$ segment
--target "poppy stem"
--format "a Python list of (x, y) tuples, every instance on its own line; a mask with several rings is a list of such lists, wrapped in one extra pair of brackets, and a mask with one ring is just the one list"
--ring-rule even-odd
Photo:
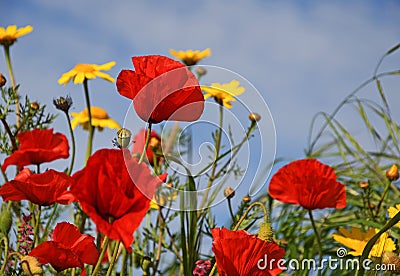
[(92, 148), (94, 132), (94, 128), (92, 124), (92, 120), (91, 107), (89, 93), (88, 85), (88, 81), (86, 78), (83, 83), (84, 88), (84, 92), (87, 106), (89, 123), (89, 133), (87, 146), (86, 157), (86, 162), (90, 156), (92, 152)]
[(233, 230), (234, 231), (238, 230), (241, 224), (251, 210), (252, 209), (256, 206), (261, 207), (262, 211), (263, 209), (264, 217), (264, 221), (268, 223), (269, 222), (269, 218), (268, 213), (265, 206), (260, 202), (255, 202), (250, 205), (249, 206), (245, 212), (235, 226)]
[(70, 165), (67, 172), (68, 175), (71, 175), (72, 172), (75, 159), (75, 154), (76, 150), (75, 139), (72, 127), (70, 118), (68, 113), (66, 110), (65, 114), (67, 118), (68, 125), (71, 137), (72, 147), (72, 153), (70, 163)]
[(308, 209), (308, 211), (311, 223), (317, 240), (319, 253), (319, 259), (318, 272), (318, 276), (321, 275), (321, 264), (323, 255), (321, 239), (316, 226), (315, 221), (312, 214), (312, 210)]
[(235, 216), (233, 212), (231, 201), (231, 198), (229, 197), (227, 197), (228, 206), (232, 221), (233, 224), (237, 223), (235, 221)]
[(3, 243), (4, 245), (4, 258), (3, 263), (0, 269), (0, 274), (3, 275), (5, 269), (8, 262), (8, 260), (11, 255), (9, 256), (8, 252), (9, 248), (9, 241), (7, 235), (4, 235), (0, 240), (0, 244)]
[(5, 57), (7, 66), (9, 73), (14, 94), (15, 99), (16, 113), (16, 123), (18, 129), (20, 125), (20, 113), (19, 98), (16, 87), (15, 79), (11, 63), (10, 50), (10, 46), (4, 46)]
[(144, 149), (143, 149), (142, 153), (138, 162), (139, 164), (143, 162), (144, 157), (146, 154), (147, 148), (149, 144), (150, 140), (152, 124), (153, 123), (149, 122), (148, 125), (147, 133), (146, 133)]
[(208, 194), (211, 186), (216, 178), (216, 174), (217, 162), (219, 158), (219, 154), (221, 145), (221, 140), (223, 124), (223, 113), (224, 107), (222, 102), (223, 101), (219, 102), (219, 128), (216, 132), (215, 144), (214, 159), (212, 165), (211, 173), (209, 179), (208, 183), (205, 190), (203, 197), (199, 206), (199, 210), (202, 210), (208, 198)]
[(37, 245), (39, 244), (39, 235), (40, 221), (41, 211), (41, 207), (42, 206), (38, 205), (38, 210), (35, 223), (34, 230), (34, 244), (33, 242), (32, 248)]
[(115, 247), (112, 255), (112, 259), (111, 259), (109, 267), (107, 271), (106, 276), (110, 276), (112, 272), (114, 266), (116, 262), (117, 258), (119, 254), (119, 250), (121, 242), (119, 240), (115, 245)]
[(99, 258), (93, 271), (92, 272), (92, 276), (96, 276), (99, 272), (101, 265), (103, 259), (106, 252), (108, 246), (109, 240), (108, 236), (105, 236), (105, 237), (102, 244), (102, 249)]

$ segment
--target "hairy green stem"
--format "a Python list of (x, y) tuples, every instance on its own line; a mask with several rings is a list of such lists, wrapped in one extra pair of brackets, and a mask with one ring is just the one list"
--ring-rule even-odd
[(102, 261), (106, 252), (108, 246), (109, 240), (108, 236), (105, 236), (104, 240), (103, 240), (101, 252), (99, 258), (93, 271), (92, 272), (92, 276), (95, 276), (99, 273), (101, 266)]
[(219, 104), (219, 128), (217, 131), (216, 139), (215, 142), (214, 161), (212, 165), (211, 173), (203, 197), (199, 206), (199, 212), (202, 210), (208, 198), (209, 190), (213, 183), (215, 179), (215, 173), (216, 171), (218, 158), (221, 145), (221, 141), (223, 124), (223, 111), (224, 107), (222, 101), (220, 101)]
[(65, 112), (65, 114), (67, 118), (68, 125), (71, 137), (72, 147), (72, 152), (71, 156), (70, 165), (67, 172), (68, 175), (71, 175), (73, 169), (75, 158), (76, 147), (74, 134), (73, 131), (70, 118), (68, 112)]
[(116, 242), (114, 250), (112, 256), (109, 266), (108, 270), (107, 271), (106, 276), (110, 276), (112, 272), (118, 256), (119, 249), (121, 242), (119, 241), (117, 242)]
[[(148, 124), (148, 127), (145, 139), (145, 143), (142, 153), (138, 162), (139, 164), (143, 162), (144, 157), (146, 154), (147, 148), (149, 144), (150, 140), (151, 134), (152, 123), (150, 121)], [(156, 161), (155, 159), (154, 161)]]
[(321, 266), (323, 254), (322, 248), (322, 244), (320, 236), (316, 226), (315, 221), (312, 214), (312, 210), (307, 209), (309, 210), (308, 211), (310, 219), (316, 238), (318, 244), (319, 256), (319, 262), (318, 271), (318, 275), (321, 275)]

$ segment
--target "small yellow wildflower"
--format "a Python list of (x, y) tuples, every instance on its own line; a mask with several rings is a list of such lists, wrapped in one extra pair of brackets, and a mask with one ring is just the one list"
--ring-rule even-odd
[(71, 70), (63, 74), (59, 80), (58, 78), (58, 83), (66, 85), (73, 77), (74, 84), (83, 83), (87, 79), (93, 79), (99, 77), (110, 82), (115, 82), (115, 79), (108, 74), (100, 71), (103, 70), (109, 70), (117, 63), (114, 61), (101, 65), (93, 64), (78, 64)]
[[(334, 240), (340, 243), (353, 250), (348, 253), (351, 255), (360, 257), (367, 243), (375, 234), (379, 232), (379, 229), (371, 228), (366, 232), (362, 232), (360, 228), (352, 227), (349, 231), (343, 228), (339, 228), (339, 234), (337, 233), (333, 234)], [(370, 252), (369, 257), (373, 256), (376, 257), (381, 257), (384, 251), (394, 251), (396, 247), (394, 241), (390, 238), (389, 238), (387, 233), (383, 233), (375, 244)]]
[(33, 28), (32, 26), (28, 25), (24, 27), (17, 29), (17, 25), (11, 25), (6, 27), (8, 28), (0, 27), (0, 44), (4, 46), (11, 46), (17, 39), (18, 38), (31, 32), (32, 32)]
[(182, 61), (185, 65), (189, 66), (197, 64), (197, 62), (206, 57), (210, 56), (211, 52), (210, 48), (208, 48), (202, 51), (197, 50), (193, 51), (194, 50), (181, 51), (177, 51), (173, 49), (170, 49), (170, 54), (176, 58)]
[(218, 83), (212, 83), (211, 86), (201, 86), (202, 90), (206, 93), (204, 96), (205, 100), (206, 99), (210, 97), (214, 97), (215, 101), (223, 105), (228, 108), (232, 108), (232, 106), (231, 101), (235, 101), (234, 95), (235, 96), (242, 94), (245, 90), (245, 88), (241, 86), (240, 85), (239, 81), (233, 79), (230, 83), (226, 83), (222, 84)]
[[(394, 207), (390, 207), (388, 210), (388, 214), (390, 218), (393, 218), (400, 210), (400, 204), (398, 204)], [(398, 227), (400, 227), (400, 222), (395, 225)]]
[[(117, 122), (110, 118), (105, 110), (99, 107), (93, 106), (91, 106), (92, 125), (102, 131), (104, 127), (107, 127), (111, 129), (121, 129), (121, 127)], [(74, 130), (79, 123), (85, 130), (89, 130), (89, 121), (88, 110), (86, 107), (82, 112), (78, 113), (72, 112), (71, 114), (73, 118), (71, 122), (72, 128)]]
[(165, 206), (167, 202), (168, 201), (172, 201), (176, 199), (178, 195), (178, 194), (176, 191), (169, 195), (161, 194), (163, 195), (155, 195), (153, 198), (150, 203), (150, 208), (158, 210), (160, 207), (161, 206)]

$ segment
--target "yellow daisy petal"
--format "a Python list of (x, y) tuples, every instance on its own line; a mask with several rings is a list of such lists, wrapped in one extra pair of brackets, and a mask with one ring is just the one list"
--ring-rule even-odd
[(76, 84), (83, 83), (85, 80), (92, 79), (99, 77), (108, 81), (112, 82), (116, 81), (111, 76), (101, 71), (102, 70), (108, 70), (113, 67), (116, 63), (113, 61), (101, 65), (93, 64), (77, 64), (73, 69), (68, 72), (64, 73), (58, 81), (59, 84), (63, 84), (66, 85), (72, 78), (75, 85)]
[(191, 50), (183, 51), (175, 51), (174, 49), (170, 49), (170, 54), (176, 58), (180, 60), (188, 66), (194, 65), (201, 60), (211, 54), (210, 48), (208, 48), (202, 51), (196, 50), (194, 51), (190, 49)]
[[(105, 110), (99, 107), (93, 106), (91, 108), (92, 124), (93, 126), (99, 128), (97, 129), (101, 130), (106, 127), (110, 128), (111, 129), (121, 129), (121, 126), (114, 120), (110, 118)], [(88, 129), (89, 119), (88, 111), (86, 107), (82, 112), (78, 113), (72, 112), (71, 115), (74, 118), (71, 122), (72, 127), (74, 130), (77, 125), (81, 125), (84, 129)]]

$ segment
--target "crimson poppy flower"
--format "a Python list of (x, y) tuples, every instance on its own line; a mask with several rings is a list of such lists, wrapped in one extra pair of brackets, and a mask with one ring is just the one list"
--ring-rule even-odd
[(53, 235), (53, 241), (47, 241), (40, 244), (31, 251), (28, 255), (34, 257), (43, 265), (48, 263), (52, 265), (57, 272), (70, 268), (78, 267), (83, 268), (85, 264), (96, 265), (97, 261), (99, 257), (99, 253), (94, 242), (94, 237), (85, 234), (81, 234), (77, 227), (67, 222), (61, 222), (56, 225)]
[(336, 181), (337, 177), (333, 169), (315, 159), (306, 159), (292, 162), (279, 169), (272, 178), (269, 187), (269, 193), (273, 198), (285, 203), (300, 205), (309, 210), (329, 208), (342, 208), (346, 207), (346, 197), (345, 186), (341, 183)]
[(275, 242), (267, 242), (243, 230), (231, 231), (227, 229), (214, 228), (212, 231), (213, 240), (212, 247), (213, 252), (214, 252), (217, 265), (218, 273), (221, 276), (262, 275), (278, 275), (282, 270), (283, 264), (281, 260), (285, 253), (284, 249), (279, 247)]
[[(156, 131), (152, 130), (150, 136), (150, 140), (146, 150), (146, 154), (148, 161), (151, 165), (154, 165), (154, 154), (153, 150), (156, 152), (161, 150), (161, 139), (159, 135), (158, 135)], [(144, 128), (137, 133), (133, 140), (134, 142), (132, 151), (135, 156), (140, 156), (142, 154), (145, 143), (147, 136), (147, 132)], [(156, 160), (158, 164), (161, 158), (161, 157), (157, 155)]]
[(117, 88), (119, 93), (124, 96), (133, 100), (134, 108), (140, 118), (145, 121), (151, 123), (158, 123), (164, 120), (189, 121), (196, 121), (201, 115), (204, 108), (204, 98), (198, 82), (194, 75), (184, 64), (164, 56), (154, 55), (147, 56), (131, 57), (136, 71), (128, 70), (122, 70), (119, 74), (117, 80)]
[(130, 246), (133, 241), (133, 233), (139, 226), (149, 207), (150, 202), (154, 195), (156, 188), (166, 179), (166, 175), (155, 177), (151, 175), (150, 170), (147, 165), (143, 163), (139, 164), (136, 159), (131, 157), (130, 153), (126, 150), (110, 149), (102, 149), (94, 153), (88, 160), (86, 167), (73, 175), (75, 182), (71, 187), (71, 191), (79, 201), (84, 212), (87, 213), (97, 226), (98, 231), (112, 239), (122, 241), (126, 248), (131, 251)]
[(1, 168), (5, 171), (9, 165), (16, 165), (21, 168), (27, 165), (35, 164), (39, 164), (52, 161), (57, 159), (69, 157), (69, 147), (67, 137), (60, 133), (53, 134), (53, 129), (41, 130), (43, 129), (33, 129), (35, 130), (23, 132), (17, 135), (20, 144), (19, 148), (6, 158)]
[(13, 201), (28, 200), (33, 203), (42, 206), (47, 206), (56, 202), (62, 204), (70, 204), (74, 199), (71, 193), (67, 190), (73, 182), (72, 178), (68, 175), (51, 169), (41, 174), (34, 174), (27, 168), (25, 168), (12, 180), (4, 184), (0, 189), (0, 194), (5, 202), (9, 200)]

